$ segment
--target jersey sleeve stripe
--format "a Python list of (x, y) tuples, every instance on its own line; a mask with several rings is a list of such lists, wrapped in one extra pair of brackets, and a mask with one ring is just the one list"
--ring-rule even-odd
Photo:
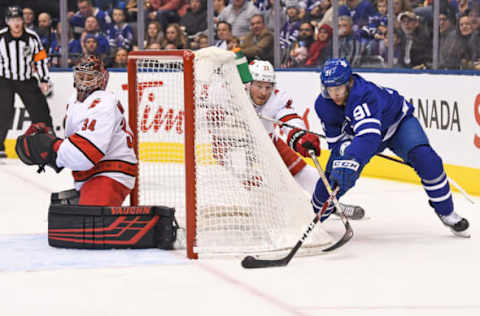
[(366, 134), (376, 134), (381, 135), (381, 133), (379, 129), (372, 128), (369, 128), (362, 130), (358, 133), (356, 133), (356, 136), (360, 136)]
[(294, 113), (290, 113), (292, 114), (288, 114), (284, 116), (279, 119), (280, 121), (285, 122), (289, 121), (293, 119), (300, 119), (301, 121), (301, 117), (298, 114)]
[(138, 164), (119, 160), (106, 160), (104, 161), (100, 161), (97, 165), (90, 169), (85, 171), (73, 171), (73, 176), (75, 181), (79, 182), (86, 181), (96, 175), (102, 173), (111, 173), (113, 172), (120, 173), (134, 177), (136, 177), (138, 170)]
[(83, 137), (78, 134), (74, 134), (68, 138), (71, 143), (80, 151), (84, 154), (84, 155), (91, 163), (95, 165), (105, 156), (103, 152), (99, 149), (91, 142), (86, 138)]
[(372, 118), (367, 118), (369, 119), (364, 119), (358, 122), (353, 126), (353, 130), (355, 131), (359, 128), (358, 127), (364, 124), (370, 123), (374, 123), (379, 125), (379, 127), (381, 127), (381, 123), (378, 119)]

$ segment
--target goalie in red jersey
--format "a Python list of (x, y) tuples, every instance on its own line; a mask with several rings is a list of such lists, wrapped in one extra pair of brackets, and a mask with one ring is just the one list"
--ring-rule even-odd
[[(319, 179), (317, 171), (306, 163), (297, 153), (305, 157), (309, 157), (308, 152), (309, 148), (315, 150), (316, 154), (320, 156), (320, 141), (318, 136), (304, 131), (306, 128), (303, 120), (297, 113), (293, 105), (293, 101), (287, 93), (275, 88), (276, 81), (274, 67), (267, 61), (255, 60), (250, 63), (249, 68), (253, 81), (247, 85), (247, 92), (256, 111), (259, 115), (277, 120), (299, 128), (294, 129), (286, 127), (282, 127), (280, 132), (275, 130), (275, 125), (270, 121), (262, 119), (262, 123), (271, 137), (276, 148), (290, 172), (298, 184), (309, 194), (313, 194), (316, 184)], [(353, 205), (340, 204), (344, 209), (344, 214), (351, 219), (360, 219), (364, 217), (364, 212), (363, 208)]]
[(38, 165), (41, 172), (46, 164), (58, 172), (65, 168), (71, 169), (73, 174), (75, 189), (79, 194), (79, 205), (121, 206), (126, 197), (134, 187), (137, 173), (137, 161), (133, 146), (133, 135), (124, 116), (124, 109), (116, 96), (105, 90), (108, 80), (108, 73), (100, 59), (94, 56), (90, 56), (74, 68), (74, 85), (76, 91), (69, 100), (66, 106), (66, 116), (65, 139), (57, 138), (51, 130), (43, 124), (33, 124), (26, 133), (17, 139), (16, 151), (22, 162), (28, 165)]

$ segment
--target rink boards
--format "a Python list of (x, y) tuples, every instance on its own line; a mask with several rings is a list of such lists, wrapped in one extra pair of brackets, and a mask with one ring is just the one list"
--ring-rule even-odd
[[(378, 73), (361, 73), (366, 79), (397, 90), (413, 103), (416, 109), (415, 114), (424, 128), (435, 150), (440, 153), (449, 175), (471, 194), (480, 195), (480, 186), (477, 181), (480, 177), (480, 89), (480, 76), (448, 74)], [(278, 73), (278, 88), (287, 89), (292, 96), (297, 112), (305, 117), (306, 122), (311, 130), (322, 131), (314, 110), (313, 105), (319, 90), (319, 73), (315, 71), (288, 71)], [(54, 95), (48, 99), (57, 135), (63, 136), (63, 120), (67, 101), (73, 91), (73, 79), (70, 71), (54, 72), (50, 75), (54, 83)], [(363, 175), (418, 183), (418, 179), (412, 169), (403, 165), (380, 158), (375, 157), (365, 169)], [(15, 157), (14, 146), (16, 137), (28, 128), (30, 121), (21, 101), (17, 95), (15, 105), (16, 109), (13, 127), (9, 132), (6, 144), (8, 157)], [(127, 103), (127, 79), (126, 72), (111, 72), (108, 90), (114, 91), (125, 106)], [(183, 150), (179, 144), (173, 144), (174, 148), (173, 155), (182, 155)], [(323, 163), (328, 157), (328, 153), (321, 156)], [(172, 144), (159, 144), (168, 148)]]

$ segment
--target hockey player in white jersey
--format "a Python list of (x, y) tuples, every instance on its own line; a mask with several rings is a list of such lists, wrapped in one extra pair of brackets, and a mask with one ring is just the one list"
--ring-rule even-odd
[(66, 107), (66, 118), (65, 139), (57, 138), (49, 128), (41, 124), (33, 124), (26, 133), (17, 139), (16, 150), (21, 160), (28, 165), (39, 165), (41, 171), (46, 164), (59, 172), (65, 167), (72, 170), (75, 188), (79, 193), (79, 205), (121, 206), (126, 197), (134, 187), (137, 173), (137, 161), (133, 146), (133, 135), (124, 116), (124, 109), (116, 96), (105, 90), (108, 80), (108, 74), (102, 62), (95, 56), (91, 56), (74, 68), (74, 86), (77, 91), (69, 100)]
[[(316, 154), (320, 156), (320, 141), (318, 136), (304, 131), (306, 128), (303, 120), (296, 112), (293, 105), (293, 101), (286, 92), (275, 88), (275, 72), (273, 66), (267, 61), (255, 60), (250, 63), (249, 68), (253, 81), (247, 85), (248, 93), (257, 113), (263, 116), (284, 122), (299, 128), (295, 129), (284, 127), (279, 130), (276, 128), (275, 124), (268, 120), (262, 119), (262, 123), (271, 137), (276, 148), (290, 172), (298, 184), (309, 194), (313, 194), (317, 182), (319, 178), (317, 171), (306, 163), (296, 152), (305, 157), (309, 157), (308, 152), (309, 148), (315, 150)], [(346, 216), (352, 219), (360, 219), (364, 217), (364, 209), (358, 206), (341, 204), (344, 210)]]

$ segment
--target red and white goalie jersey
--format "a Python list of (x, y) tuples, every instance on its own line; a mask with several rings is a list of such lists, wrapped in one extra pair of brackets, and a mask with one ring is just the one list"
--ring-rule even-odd
[[(293, 106), (293, 101), (285, 92), (275, 89), (270, 96), (267, 102), (262, 106), (255, 106), (256, 113), (266, 117), (273, 118), (297, 127), (305, 129), (305, 125), (301, 117), (296, 112)], [(272, 138), (277, 149), (292, 175), (294, 176), (304, 168), (306, 164), (302, 158), (292, 149), (287, 145), (286, 140), (288, 134), (291, 129), (286, 127), (279, 129), (277, 125), (269, 120), (261, 119), (262, 122), (267, 131)]]
[(133, 135), (124, 116), (124, 110), (118, 99), (111, 93), (101, 90), (92, 92), (83, 102), (78, 101), (74, 93), (67, 104), (65, 138), (58, 150), (56, 164), (60, 167), (65, 167), (73, 170), (73, 175), (75, 182), (75, 189), (80, 190), (85, 182), (100, 176), (108, 177), (120, 183), (129, 189), (134, 188), (137, 171), (137, 161), (133, 146)]

